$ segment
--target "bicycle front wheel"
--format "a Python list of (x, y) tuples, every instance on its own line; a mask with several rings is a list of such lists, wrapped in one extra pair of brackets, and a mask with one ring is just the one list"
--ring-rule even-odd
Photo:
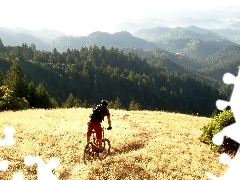
[(94, 144), (92, 142), (88, 142), (84, 149), (83, 160), (85, 164), (87, 161), (92, 161), (93, 160), (96, 153), (94, 150)]
[(110, 151), (111, 145), (109, 140), (107, 139), (103, 139), (102, 142), (102, 147), (104, 148), (103, 151), (104, 152), (98, 153), (98, 156), (101, 161), (102, 160), (106, 158), (110, 153)]

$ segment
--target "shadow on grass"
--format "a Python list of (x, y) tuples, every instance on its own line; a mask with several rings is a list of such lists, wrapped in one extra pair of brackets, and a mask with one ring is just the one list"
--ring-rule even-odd
[(114, 155), (118, 154), (127, 153), (133, 151), (140, 150), (138, 149), (144, 148), (145, 144), (142, 140), (135, 140), (137, 141), (126, 142), (126, 144), (120, 146), (112, 147), (110, 153), (110, 155)]

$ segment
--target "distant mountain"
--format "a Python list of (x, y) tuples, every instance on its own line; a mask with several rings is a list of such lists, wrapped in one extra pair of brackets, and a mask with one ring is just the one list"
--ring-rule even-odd
[(239, 20), (240, 18), (240, 10), (239, 12), (240, 7), (230, 7), (224, 6), (226, 7), (218, 7), (214, 9), (204, 10), (205, 11), (199, 10), (177, 10), (169, 12), (161, 12), (161, 11), (157, 14), (144, 18), (134, 19), (134, 22), (129, 20), (128, 22), (120, 24), (118, 28), (120, 30), (124, 30), (128, 31), (133, 34), (135, 32), (141, 29), (159, 27), (159, 26), (164, 27), (172, 28), (179, 27), (187, 27), (193, 25), (201, 28), (210, 29), (220, 29), (227, 28), (231, 29), (240, 30)]
[[(190, 57), (195, 58), (206, 58), (207, 56), (215, 54), (218, 51), (230, 45), (234, 45), (235, 43), (229, 40), (225, 39), (226, 36), (220, 35), (212, 30), (201, 28), (194, 26), (190, 26), (185, 28), (180, 27), (172, 28), (159, 27), (147, 29), (143, 29), (135, 32), (133, 35), (140, 38), (144, 39), (150, 42), (154, 42), (161, 49), (176, 53), (180, 53), (181, 55)], [(240, 33), (239, 36), (240, 38)]]
[[(225, 29), (213, 29), (211, 30), (220, 36), (222, 36), (224, 38), (231, 40), (233, 42), (240, 44), (240, 30), (227, 28), (223, 28)], [(238, 24), (239, 28), (240, 26), (240, 21)]]
[(211, 33), (201, 34), (203, 33), (197, 33), (193, 31), (186, 29), (188, 28), (177, 27), (175, 28), (174, 28), (166, 32), (161, 38), (164, 39), (166, 38), (171, 39), (186, 39), (190, 38), (195, 39), (207, 40), (207, 41), (211, 40), (212, 41), (221, 39), (221, 38)]
[(26, 43), (29, 47), (31, 44), (35, 44), (38, 49), (45, 50), (50, 50), (50, 45), (42, 40), (32, 35), (23, 33), (15, 33), (12, 31), (6, 32), (5, 30), (1, 30), (0, 28), (0, 39), (2, 40), (3, 44), (11, 46), (20, 46), (24, 43)]
[(62, 52), (68, 49), (80, 49), (83, 47), (87, 46), (87, 47), (96, 45), (102, 47), (100, 46), (104, 46), (107, 48), (115, 47), (117, 48), (128, 47), (132, 47), (152, 49), (157, 48), (155, 44), (133, 36), (128, 32), (124, 31), (118, 32), (111, 34), (104, 32), (94, 32), (86, 36), (77, 37), (73, 36), (66, 36), (62, 33), (55, 31), (44, 29), (40, 31), (31, 31), (21, 28), (10, 29), (4, 28), (0, 28), (0, 38), (5, 45), (16, 46), (20, 46), (24, 43), (30, 46), (32, 43), (36, 45), (37, 49), (42, 50), (46, 50), (50, 51), (54, 48), (57, 48), (57, 50)]
[(225, 22), (222, 21), (221, 18), (213, 18), (215, 17), (210, 18), (208, 18), (212, 16), (206, 17), (199, 17), (195, 18), (190, 15), (189, 17), (185, 17), (177, 20), (179, 21), (177, 22), (175, 21), (176, 24), (181, 27), (186, 27), (191, 25), (199, 27), (208, 29), (219, 28), (224, 28), (228, 27)]
[[(225, 28), (211, 29), (207, 29), (201, 28), (194, 26), (190, 26), (185, 29), (188, 29), (197, 33), (202, 34), (211, 34), (219, 37), (220, 38), (227, 39), (231, 41), (239, 44), (240, 42), (240, 29), (239, 29), (232, 27), (231, 29), (229, 28)], [(234, 21), (236, 26), (240, 27), (240, 20), (234, 20)], [(233, 20), (229, 20), (229, 21), (233, 21)], [(234, 26), (233, 23), (232, 26)]]
[(195, 26), (192, 25), (185, 28), (185, 29), (196, 33), (202, 35), (211, 35), (212, 37), (216, 37), (216, 39), (220, 39), (218, 38), (222, 39), (226, 38), (226, 37), (218, 33), (215, 33), (217, 32), (211, 29), (208, 29), (202, 28)]
[(121, 32), (118, 32), (111, 34), (104, 32), (96, 32), (92, 33), (87, 36), (79, 37), (70, 37), (72, 36), (66, 37), (61, 37), (56, 39), (52, 41), (52, 47), (54, 47), (59, 51), (65, 51), (69, 48), (70, 49), (81, 49), (81, 48), (86, 46), (87, 47), (96, 45), (100, 47), (103, 46), (106, 48), (112, 48), (110, 47), (118, 48), (131, 47), (149, 49), (154, 49), (158, 47), (153, 43), (147, 41), (133, 36), (128, 32), (124, 31)]
[(157, 27), (153, 28), (143, 29), (137, 31), (133, 33), (134, 36), (139, 38), (144, 39), (151, 42), (155, 42), (162, 37), (168, 32), (172, 30), (171, 28), (163, 27)]
[[(195, 26), (189, 26), (185, 27), (174, 27), (176, 28), (163, 27), (147, 28), (139, 30), (132, 34), (126, 31), (122, 31), (111, 34), (104, 32), (97, 31), (92, 33), (87, 36), (82, 36), (78, 37), (74, 36), (66, 36), (60, 32), (44, 29), (40, 31), (31, 31), (20, 28), (10, 29), (4, 28), (0, 28), (0, 38), (3, 42), (3, 44), (13, 46), (21, 45), (25, 43), (30, 46), (32, 43), (35, 44), (37, 49), (40, 50), (52, 51), (54, 47), (60, 52), (64, 52), (68, 49), (80, 49), (83, 47), (88, 47), (96, 45), (99, 47), (103, 46), (106, 48), (111, 48), (111, 47), (128, 50), (129, 49), (137, 51), (145, 56), (150, 55), (152, 56), (151, 51), (155, 53), (158, 52), (158, 57), (171, 60), (180, 65), (198, 69), (204, 67), (206, 63), (205, 59), (215, 54), (221, 50), (229, 46), (236, 45), (236, 43), (230, 40), (240, 38), (240, 31), (235, 29), (207, 29)], [(139, 49), (143, 49), (145, 51), (139, 51)]]
[(50, 30), (45, 28), (42, 29), (37, 31), (38, 30), (30, 30), (23, 28), (19, 27), (13, 28), (6, 28), (0, 27), (0, 31), (2, 31), (8, 34), (26, 34), (31, 35), (39, 39), (40, 39), (45, 42), (50, 42), (54, 39), (62, 36), (66, 36), (66, 34), (62, 33), (62, 32), (54, 30)]
[(51, 42), (51, 40), (55, 39), (62, 36), (66, 36), (67, 35), (63, 33), (55, 30), (50, 30), (45, 28), (43, 29), (42, 29), (38, 31), (32, 31), (32, 35), (33, 35), (40, 38), (45, 41), (47, 42)]
[(193, 39), (189, 38), (187, 39), (176, 39), (178, 40), (171, 39), (167, 39), (159, 41), (158, 45), (160, 49), (163, 49), (171, 52), (175, 52), (184, 56), (187, 56), (193, 58), (205, 58), (209, 56), (214, 54), (224, 48), (230, 45), (231, 45), (235, 44), (231, 42), (226, 40), (216, 41), (206, 41), (198, 39)]
[(194, 26), (190, 26), (185, 28), (181, 27), (171, 28), (162, 27), (158, 27), (147, 29), (143, 29), (139, 30), (132, 34), (135, 36), (152, 42), (156, 42), (160, 40), (171, 39), (198, 39), (206, 41), (215, 41), (220, 40), (224, 38), (224, 36), (220, 36), (220, 35), (210, 30), (201, 28)]

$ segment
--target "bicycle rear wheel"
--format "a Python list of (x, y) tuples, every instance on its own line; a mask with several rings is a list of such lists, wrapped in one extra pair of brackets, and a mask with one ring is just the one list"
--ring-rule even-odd
[(98, 153), (98, 158), (101, 160), (105, 159), (109, 154), (110, 152), (111, 145), (109, 140), (107, 139), (102, 139), (102, 147), (104, 148), (103, 151), (104, 152)]
[(92, 142), (88, 142), (84, 149), (83, 160), (85, 164), (87, 161), (91, 161), (95, 158), (96, 152), (95, 153), (94, 148), (95, 148)]

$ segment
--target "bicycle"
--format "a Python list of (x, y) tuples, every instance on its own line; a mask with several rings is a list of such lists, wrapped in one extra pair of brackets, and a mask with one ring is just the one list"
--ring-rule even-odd
[(90, 161), (96, 158), (96, 157), (100, 159), (101, 160), (105, 159), (109, 154), (110, 152), (111, 144), (110, 146), (110, 141), (104, 137), (104, 129), (108, 129), (106, 128), (102, 128), (102, 142), (103, 152), (97, 152), (99, 145), (98, 147), (98, 142), (95, 134), (97, 133), (93, 130), (92, 131), (92, 141), (88, 142), (84, 149), (84, 153), (83, 157), (84, 163), (87, 163), (85, 162)]

